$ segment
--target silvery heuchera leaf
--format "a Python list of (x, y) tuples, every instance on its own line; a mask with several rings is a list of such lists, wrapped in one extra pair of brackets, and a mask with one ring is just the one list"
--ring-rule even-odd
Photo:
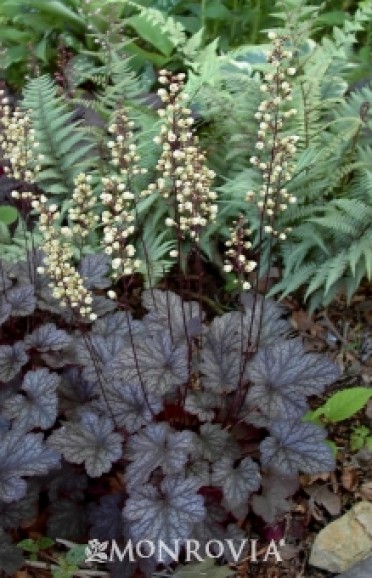
[(30, 315), (34, 312), (36, 305), (36, 299), (33, 285), (21, 285), (8, 290), (6, 294), (6, 298), (12, 309), (11, 316), (25, 316)]
[(164, 474), (178, 474), (184, 471), (184, 468), (189, 456), (194, 450), (194, 434), (190, 431), (175, 432), (167, 423), (155, 423), (149, 425), (137, 434), (131, 437), (126, 446), (124, 455), (131, 463), (127, 466), (125, 478), (128, 488), (132, 488), (141, 483), (147, 482), (153, 471), (159, 467), (161, 467)]
[(335, 460), (331, 448), (325, 443), (326, 431), (322, 428), (310, 423), (301, 423), (283, 419), (270, 423), (270, 432), (271, 436), (263, 440), (260, 445), (261, 455), (261, 462), (264, 468), (273, 468), (286, 475), (291, 475), (301, 471), (305, 473), (316, 473), (334, 470), (335, 464)]
[(193, 415), (196, 415), (200, 421), (212, 421), (215, 416), (215, 409), (220, 408), (222, 404), (221, 398), (213, 393), (208, 391), (193, 391), (187, 395), (185, 406), (186, 411)]
[(260, 486), (260, 475), (258, 465), (250, 458), (244, 458), (239, 465), (234, 467), (234, 461), (232, 458), (223, 456), (213, 464), (212, 477), (212, 484), (222, 488), (224, 496), (224, 501), (227, 507), (235, 516), (240, 518), (245, 516), (248, 510), (248, 499), (251, 493), (257, 491)]
[(104, 316), (110, 313), (116, 309), (116, 303), (111, 299), (106, 298), (102, 295), (93, 295), (92, 309), (97, 316), (100, 317)]
[(26, 492), (26, 483), (21, 476), (25, 476), (42, 475), (59, 465), (59, 455), (53, 450), (46, 447), (43, 442), (43, 434), (25, 434), (23, 430), (12, 430), (4, 434), (0, 434), (0, 499), (6, 502), (22, 499)]
[(144, 326), (141, 320), (133, 320), (131, 313), (126, 313), (122, 311), (115, 311), (117, 312), (111, 313), (99, 319), (92, 325), (92, 333), (102, 336), (104, 339), (116, 337), (127, 337), (131, 331), (132, 335), (135, 336), (144, 332)]
[(200, 555), (206, 554), (204, 550), (205, 545), (211, 540), (219, 540), (223, 541), (226, 537), (226, 532), (224, 526), (224, 524), (227, 518), (228, 514), (225, 509), (218, 503), (206, 498), (205, 503), (205, 509), (206, 513), (204, 519), (199, 522), (193, 527), (192, 538), (198, 541), (200, 548)]
[(18, 527), (23, 522), (32, 520), (37, 515), (37, 507), (39, 495), (39, 487), (34, 487), (29, 483), (28, 485), (27, 494), (19, 500), (9, 503), (0, 501), (0, 516), (1, 526), (5, 529), (13, 529)]
[(47, 323), (40, 326), (24, 339), (26, 348), (34, 348), (41, 352), (54, 351), (58, 351), (66, 348), (72, 343), (72, 336), (68, 335), (66, 331), (57, 328), (54, 323)]
[(149, 312), (144, 318), (144, 323), (151, 333), (165, 330), (170, 332), (175, 343), (177, 343), (184, 340), (193, 333), (193, 324), (195, 319), (200, 319), (200, 307), (198, 303), (194, 301), (182, 301), (180, 296), (170, 291), (164, 291), (157, 289), (145, 290), (142, 295), (142, 304)]
[(135, 352), (132, 347), (128, 347), (108, 368), (112, 376), (118, 379), (124, 379), (129, 382), (136, 383), (140, 383), (139, 373), (146, 388), (161, 394), (175, 391), (177, 387), (188, 381), (188, 362), (187, 347), (184, 343), (177, 346), (173, 345), (170, 335), (165, 332), (161, 333), (157, 332), (154, 336), (139, 340), (135, 343)]
[(4, 531), (0, 526), (0, 571), (5, 572), (5, 575), (10, 577), (15, 575), (16, 572), (22, 567), (24, 563), (24, 559), (20, 548), (13, 544), (10, 538)]
[(221, 393), (235, 390), (239, 382), (241, 369), (242, 350), (241, 315), (239, 312), (232, 312), (219, 317), (214, 318), (204, 335), (203, 348), (201, 355), (201, 362), (199, 368), (202, 375), (202, 383), (205, 388), (212, 391)]
[(87, 411), (82, 416), (80, 422), (65, 422), (61, 428), (53, 432), (48, 440), (47, 444), (61, 452), (67, 461), (78, 464), (84, 463), (88, 475), (92, 477), (98, 477), (111, 470), (112, 464), (120, 458), (122, 454), (122, 437), (119, 433), (114, 433), (112, 421), (105, 416), (98, 417), (98, 415)]
[(204, 518), (205, 512), (203, 497), (197, 494), (198, 482), (190, 478), (185, 479), (181, 476), (169, 476), (164, 478), (160, 486), (160, 490), (149, 484), (140, 485), (134, 489), (127, 500), (123, 513), (124, 519), (131, 521), (130, 530), (131, 536), (135, 541), (146, 540), (152, 540), (156, 545), (161, 540), (171, 548), (175, 550), (177, 545), (174, 540), (179, 540), (178, 544), (190, 537), (193, 526)]
[(112, 377), (112, 363), (123, 353), (124, 343), (124, 339), (117, 335), (107, 338), (92, 333), (81, 337), (76, 340), (76, 354), (80, 365), (84, 365), (83, 376), (87, 381), (94, 382), (100, 381), (106, 364), (108, 369), (104, 377), (111, 381)]
[(273, 344), (277, 342), (278, 338), (282, 336), (290, 330), (290, 323), (282, 317), (286, 310), (272, 299), (264, 298), (258, 294), (249, 293), (242, 293), (241, 299), (246, 314), (244, 324), (246, 337), (251, 333), (251, 343), (256, 346), (259, 333), (259, 345), (262, 346)]
[(199, 458), (192, 462), (186, 465), (186, 472), (185, 477), (192, 477), (198, 481), (200, 487), (207, 486), (211, 486), (210, 475), (210, 466), (208, 462)]
[(74, 341), (72, 341), (70, 345), (65, 349), (58, 351), (52, 351), (41, 354), (41, 357), (46, 364), (51, 368), (55, 369), (59, 369), (68, 366), (75, 365), (78, 363), (76, 349)]
[[(2, 299), (0, 301), (0, 325), (4, 324), (7, 320), (11, 314), (12, 307), (11, 306), (6, 300)], [(0, 286), (1, 288), (1, 283)]]
[(9, 430), (10, 423), (9, 420), (5, 419), (4, 417), (0, 415), (0, 433), (3, 432), (5, 432)]
[[(81, 369), (77, 367), (68, 367), (63, 372), (61, 378), (61, 383), (58, 392), (59, 405), (60, 411), (66, 415), (69, 419), (77, 418), (89, 408), (93, 409), (94, 403), (91, 401), (98, 396), (99, 391), (99, 387), (96, 383), (92, 383), (85, 380), (82, 375)], [(106, 404), (104, 409), (107, 409)]]
[(238, 446), (228, 430), (223, 428), (220, 424), (205, 423), (200, 428), (200, 433), (198, 437), (197, 446), (201, 456), (205, 459), (212, 462), (221, 458), (221, 455), (226, 455), (236, 460), (240, 455), (239, 447)]
[(85, 286), (89, 289), (95, 288), (98, 289), (104, 289), (110, 286), (111, 282), (107, 277), (110, 267), (110, 259), (108, 255), (100, 253), (102, 254), (90, 254), (83, 257), (80, 263), (79, 270), (80, 275), (83, 277)]
[(301, 417), (307, 410), (306, 396), (319, 395), (324, 391), (325, 386), (334, 382), (341, 375), (338, 367), (325, 356), (317, 353), (305, 353), (300, 340), (296, 339), (278, 341), (275, 345), (260, 349), (251, 362), (247, 365), (247, 376), (253, 383), (249, 390), (247, 397), (247, 405), (251, 407), (257, 407), (271, 419), (286, 417), (293, 419)]
[(8, 289), (13, 286), (11, 285), (13, 284), (10, 278), (9, 278), (12, 274), (13, 264), (9, 263), (8, 261), (0, 260), (0, 293), (6, 293), (7, 289)]
[(67, 495), (72, 501), (83, 501), (86, 495), (86, 490), (88, 486), (89, 479), (85, 472), (84, 473), (77, 471), (77, 468), (63, 461), (61, 469), (50, 473), (43, 481), (45, 489), (47, 489), (50, 502), (55, 502)]
[(23, 342), (19, 341), (13, 345), (6, 345), (0, 346), (0, 381), (8, 382), (16, 376), (22, 367), (22, 366), (26, 364), (28, 360), (28, 356), (25, 350)]
[(297, 474), (290, 476), (284, 475), (274, 470), (269, 470), (263, 477), (261, 482), (262, 490), (261, 495), (254, 495), (252, 498), (252, 508), (256, 515), (262, 518), (269, 524), (273, 524), (291, 509), (291, 503), (287, 498), (295, 492), (299, 485)]
[(4, 405), (3, 414), (10, 419), (15, 419), (18, 427), (27, 431), (39, 426), (42, 429), (47, 429), (53, 425), (57, 416), (57, 398), (56, 391), (61, 379), (58, 374), (49, 372), (48, 369), (43, 368), (33, 371), (26, 372), (21, 389), (26, 395), (19, 394), (15, 395), (7, 400)]
[(118, 541), (123, 538), (123, 530), (124, 530), (122, 517), (123, 499), (123, 495), (116, 493), (117, 494), (106, 495), (101, 498), (99, 504), (92, 504), (90, 510), (89, 517), (89, 521), (91, 525), (90, 532), (90, 536), (101, 541), (110, 540), (116, 540)]
[(140, 384), (129, 384), (121, 382), (115, 382), (109, 384), (104, 387), (104, 395), (100, 393), (99, 407), (106, 409), (108, 404), (112, 411), (117, 426), (125, 428), (129, 433), (133, 433), (137, 431), (144, 425), (152, 421), (152, 417), (162, 411), (163, 406), (162, 399), (154, 392), (149, 392), (145, 395)]
[(86, 507), (82, 504), (68, 499), (60, 499), (57, 501), (52, 503), (50, 507), (50, 513), (47, 526), (47, 536), (53, 538), (60, 538), (73, 540), (78, 542), (83, 540), (85, 538), (88, 524)]

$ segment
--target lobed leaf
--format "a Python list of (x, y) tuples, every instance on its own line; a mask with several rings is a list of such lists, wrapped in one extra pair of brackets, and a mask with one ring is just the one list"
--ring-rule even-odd
[(27, 372), (23, 380), (22, 389), (26, 395), (18, 394), (7, 399), (4, 405), (3, 413), (5, 417), (16, 420), (17, 426), (25, 431), (38, 427), (42, 429), (48, 429), (54, 425), (57, 415), (57, 403), (58, 403), (56, 391), (61, 379), (58, 374), (49, 372), (50, 371), (45, 368)]
[(224, 456), (214, 463), (212, 473), (212, 483), (217, 486), (222, 487), (225, 502), (228, 508), (236, 517), (241, 518), (246, 515), (248, 508), (248, 499), (251, 494), (260, 488), (260, 475), (258, 465), (250, 458), (244, 458), (239, 465), (234, 467), (234, 459)]
[(18, 341), (13, 345), (8, 345), (0, 346), (0, 381), (8, 382), (16, 376), (22, 367), (29, 360), (23, 342)]
[[(205, 512), (203, 497), (197, 494), (198, 483), (191, 478), (185, 479), (181, 476), (166, 476), (160, 486), (160, 490), (149, 484), (136, 487), (129, 496), (123, 511), (124, 519), (131, 522), (130, 531), (132, 538), (137, 541), (144, 540), (151, 540), (157, 545), (161, 540), (173, 550), (177, 549), (176, 538), (179, 545), (190, 536), (193, 526), (204, 518)], [(165, 555), (164, 562), (168, 562)]]
[(149, 425), (139, 433), (131, 437), (126, 447), (124, 456), (131, 462), (127, 468), (125, 477), (128, 489), (132, 488), (148, 480), (154, 470), (161, 467), (164, 474), (178, 474), (183, 473), (185, 465), (189, 456), (194, 450), (194, 434), (190, 431), (175, 432), (167, 423), (155, 423)]
[(122, 435), (113, 432), (113, 425), (110, 419), (105, 416), (100, 417), (94, 413), (87, 411), (81, 417), (80, 422), (65, 422), (61, 428), (53, 432), (48, 441), (48, 445), (60, 451), (67, 461), (78, 464), (84, 463), (88, 475), (92, 477), (98, 477), (110, 470), (114, 462), (120, 459), (122, 452)]
[(300, 423), (288, 420), (282, 419), (273, 422), (270, 426), (270, 432), (271, 436), (263, 440), (260, 445), (261, 455), (261, 462), (264, 468), (272, 468), (286, 475), (292, 475), (301, 471), (305, 473), (316, 473), (334, 470), (335, 462), (331, 448), (325, 443), (326, 433), (324, 429), (310, 423)]
[(0, 434), (0, 499), (5, 502), (9, 502), (20, 499), (26, 494), (26, 483), (21, 476), (30, 476), (46, 474), (49, 471), (59, 465), (59, 455), (53, 450), (46, 447), (43, 442), (43, 438), (42, 434), (25, 433), (24, 430), (17, 430), (19, 429)]

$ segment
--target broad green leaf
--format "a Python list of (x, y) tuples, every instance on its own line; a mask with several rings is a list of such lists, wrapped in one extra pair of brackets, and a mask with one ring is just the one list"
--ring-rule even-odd
[[(164, 26), (165, 20), (163, 15), (154, 9), (152, 11), (154, 14), (159, 13), (159, 20), (155, 19), (150, 19), (145, 12), (133, 16), (126, 19), (126, 23), (133, 27), (140, 37), (161, 52), (164, 56), (170, 56), (175, 46)], [(164, 19), (162, 24), (161, 19)]]
[(320, 408), (315, 411), (313, 415), (316, 417), (322, 415), (329, 421), (335, 423), (349, 418), (363, 408), (372, 396), (372, 388), (360, 387), (354, 387), (336, 393)]
[(86, 550), (86, 545), (75, 545), (66, 555), (66, 560), (69, 564), (78, 565), (84, 561), (86, 557), (85, 548)]
[(47, 2), (44, 0), (32, 0), (31, 3), (32, 7), (39, 9), (43, 13), (47, 15), (53, 16), (55, 18), (59, 18), (70, 24), (81, 27), (85, 27), (85, 23), (83, 19), (74, 12), (74, 11), (67, 7), (64, 3), (57, 0), (48, 0)]
[(12, 206), (8, 205), (3, 205), (1, 206), (0, 207), (0, 222), (6, 224), (4, 225), (9, 225), (13, 223), (17, 220), (18, 216), (18, 212), (17, 209)]

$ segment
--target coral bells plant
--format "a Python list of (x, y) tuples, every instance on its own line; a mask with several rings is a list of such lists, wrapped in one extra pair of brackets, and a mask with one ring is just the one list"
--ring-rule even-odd
[[(256, 292), (242, 291), (239, 308), (208, 320), (198, 299), (192, 301), (171, 291), (152, 287), (142, 292), (140, 310), (132, 310), (130, 279), (138, 268), (135, 241), (146, 245), (141, 230), (140, 201), (158, 192), (167, 204), (166, 224), (175, 231), (178, 259), (185, 243), (202, 258), (199, 243), (201, 230), (217, 217), (217, 201), (205, 153), (200, 149), (182, 87), (183, 76), (160, 71), (161, 130), (156, 142), (162, 147), (156, 169), (160, 176), (137, 194), (136, 179), (147, 172), (142, 170), (128, 114), (121, 108), (108, 128), (107, 165), (101, 174), (79, 170), (71, 182), (71, 197), (67, 212), (38, 190), (30, 192), (44, 242), (41, 251), (30, 250), (25, 261), (11, 265), (1, 260), (0, 307), (2, 342), (0, 349), (0, 524), (14, 536), (23, 520), (36, 517), (39, 492), (49, 505), (45, 531), (50, 536), (81, 541), (114, 539), (121, 544), (150, 540), (157, 548), (146, 562), (124, 560), (112, 574), (133, 576), (139, 566), (145, 576), (151, 576), (160, 560), (157, 544), (181, 551), (187, 539), (199, 540), (201, 556), (209, 540), (244, 539), (247, 520), (262, 519), (269, 525), (278, 522), (291, 507), (290, 497), (296, 489), (299, 471), (312, 474), (333, 469), (335, 461), (323, 428), (303, 421), (308, 397), (319, 394), (340, 375), (336, 366), (324, 355), (304, 352), (300, 339), (289, 337), (290, 327), (283, 308)], [(271, 96), (260, 105), (258, 149), (271, 160), (253, 160), (264, 173), (257, 204), (262, 216), (262, 234), (281, 237), (275, 226), (275, 215), (291, 199), (285, 189), (295, 148), (295, 137), (282, 136), (285, 114), (279, 111), (283, 101), (289, 102), (290, 88), (286, 78), (294, 71), (283, 62), (290, 57), (280, 38), (274, 38), (274, 48), (268, 57), (277, 71), (266, 78), (264, 92)], [(240, 289), (248, 289), (248, 274), (260, 275), (260, 261), (248, 258), (250, 230), (245, 215), (236, 216), (226, 254), (225, 270), (236, 272)], [(4, 531), (0, 537), (0, 568), (10, 575), (23, 564)], [(85, 231), (92, 227), (101, 231), (101, 250), (95, 254), (75, 250), (74, 237), (86, 238)], [(12, 165), (9, 148), (3, 147)]]

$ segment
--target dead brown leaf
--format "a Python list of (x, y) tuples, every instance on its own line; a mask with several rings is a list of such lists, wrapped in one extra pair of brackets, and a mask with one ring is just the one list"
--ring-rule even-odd
[(333, 516), (340, 514), (341, 510), (341, 499), (339, 495), (332, 492), (326, 485), (322, 484), (314, 484), (304, 489), (306, 492), (318, 505), (322, 506)]
[(364, 499), (370, 501), (372, 501), (372, 481), (370, 482), (363, 483), (359, 491), (360, 496)]
[(357, 470), (353, 467), (346, 467), (345, 469), (344, 467), (341, 477), (341, 481), (343, 488), (351, 492), (355, 491), (358, 485), (359, 479), (359, 475)]

